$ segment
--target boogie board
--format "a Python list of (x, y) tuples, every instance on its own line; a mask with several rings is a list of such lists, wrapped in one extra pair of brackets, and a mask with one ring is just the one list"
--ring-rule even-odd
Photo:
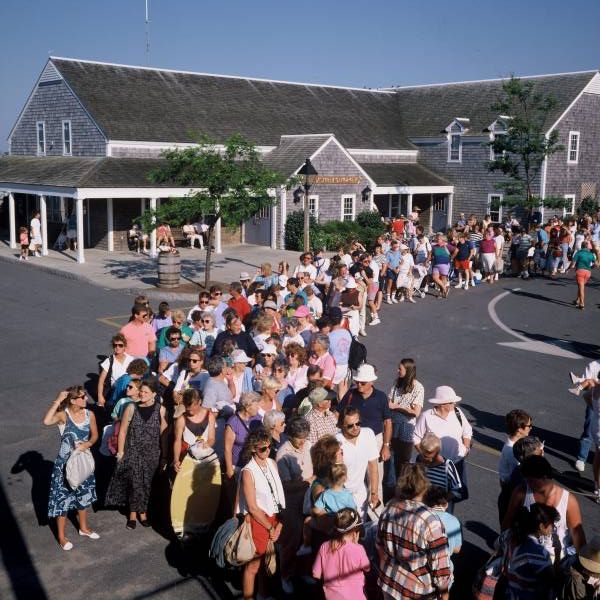
[(197, 460), (186, 454), (173, 484), (170, 507), (172, 527), (176, 535), (180, 537), (184, 535), (200, 535), (206, 532), (214, 520), (219, 503), (221, 487), (221, 469), (217, 454), (213, 453), (202, 460)]

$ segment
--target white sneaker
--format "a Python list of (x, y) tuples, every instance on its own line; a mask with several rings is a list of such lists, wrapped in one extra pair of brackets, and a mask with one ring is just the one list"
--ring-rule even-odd
[(585, 463), (583, 460), (579, 459), (575, 461), (575, 467), (578, 472), (583, 473), (585, 469)]
[(373, 326), (381, 323), (380, 319), (378, 317), (374, 317), (369, 324), (369, 326)]
[(414, 304), (417, 302), (411, 297), (412, 298), (408, 298), (407, 301)]
[(465, 281), (464, 290), (468, 290), (469, 288), (469, 284), (466, 282)]
[(391, 298), (391, 303), (395, 304), (398, 303), (397, 297), (393, 296)]
[(583, 381), (583, 378), (582, 378), (578, 376), (574, 373), (573, 372), (569, 372), (569, 374), (572, 384), (577, 384)]
[(42, 256), (40, 252), (36, 251), (34, 253), (35, 258), (36, 257), (40, 257)]
[(99, 534), (93, 531), (87, 533), (81, 530), (79, 530), (79, 535), (87, 537), (93, 540), (96, 540), (100, 539), (100, 538)]
[(464, 282), (460, 281), (462, 282), (458, 282), (454, 287), (457, 289), (459, 289), (463, 288), (464, 284)]
[(404, 296), (400, 296), (400, 298), (396, 301), (400, 302), (404, 302), (405, 301), (405, 297)]
[(360, 330), (359, 332), (359, 336), (366, 337), (367, 337), (367, 333), (364, 330)]
[(298, 550), (296, 553), (296, 556), (306, 556), (311, 554), (312, 550), (310, 546), (303, 544)]
[(425, 291), (419, 291), (419, 296), (420, 294), (421, 299), (424, 299), (426, 295)]
[(499, 275), (497, 272), (494, 276), (494, 281), (498, 281), (499, 279)]
[(392, 304), (392, 300), (390, 296), (386, 296), (385, 300), (386, 304)]
[(574, 394), (572, 395), (578, 396), (580, 395), (581, 389), (579, 386), (576, 386), (576, 387), (568, 389), (569, 393)]
[(428, 293), (429, 289), (429, 288), (428, 284), (426, 284), (423, 289), (423, 291), (426, 295)]

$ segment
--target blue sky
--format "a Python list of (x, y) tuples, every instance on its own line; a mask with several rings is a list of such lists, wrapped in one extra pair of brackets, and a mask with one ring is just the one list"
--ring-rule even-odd
[[(277, 0), (150, 0), (150, 66), (225, 74), (343, 85), (372, 87), (502, 77), (513, 72), (522, 75), (594, 69), (600, 67), (600, 2), (593, 0), (505, 0), (501, 2), (462, 0), (336, 0)], [(0, 0), (0, 18), (3, 34), (0, 70), (0, 152), (7, 149), (6, 138), (49, 54), (128, 64), (145, 65), (144, 0)]]

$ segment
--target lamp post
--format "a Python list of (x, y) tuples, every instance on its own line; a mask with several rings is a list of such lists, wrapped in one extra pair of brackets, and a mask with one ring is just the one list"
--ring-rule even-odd
[(309, 227), (310, 223), (309, 216), (309, 191), (311, 186), (309, 178), (318, 174), (311, 162), (310, 158), (307, 158), (304, 164), (298, 172), (298, 174), (304, 176), (304, 182), (303, 186), (304, 190), (304, 252), (310, 252), (310, 236)]

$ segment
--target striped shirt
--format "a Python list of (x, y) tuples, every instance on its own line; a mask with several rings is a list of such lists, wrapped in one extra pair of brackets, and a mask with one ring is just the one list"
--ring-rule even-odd
[(547, 576), (553, 572), (552, 560), (547, 550), (531, 535), (513, 550), (507, 565), (508, 593), (506, 598), (524, 600), (549, 600), (553, 598), (551, 582), (552, 578)]
[(377, 543), (382, 551), (381, 569), (378, 581), (383, 593), (394, 599), (417, 600), (448, 589), (450, 577), (448, 541), (441, 522), (436, 515), (421, 502), (409, 500), (392, 500), (385, 508), (378, 524)]
[(460, 476), (453, 461), (445, 458), (443, 463), (428, 464), (420, 460), (420, 454), (417, 458), (417, 462), (425, 468), (426, 475), (431, 484), (442, 488), (447, 491), (458, 491), (462, 486)]

